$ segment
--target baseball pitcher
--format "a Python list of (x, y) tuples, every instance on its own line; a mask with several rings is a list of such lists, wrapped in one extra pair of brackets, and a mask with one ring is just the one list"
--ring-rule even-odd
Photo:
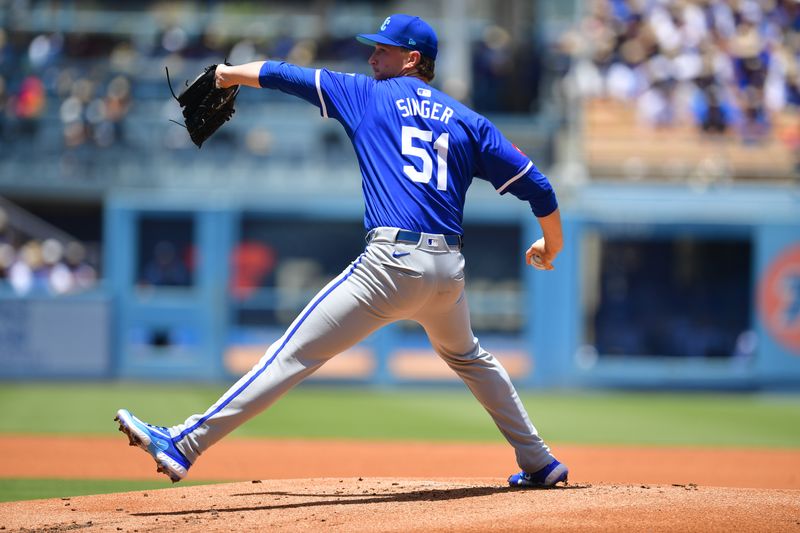
[(374, 48), (369, 60), (374, 77), (301, 67), (273, 60), (233, 66), (218, 64), (215, 75), (217, 89), (240, 86), (275, 89), (298, 97), (319, 108), (322, 117), (339, 121), (352, 142), (362, 175), (367, 246), (362, 254), (320, 291), (256, 365), (203, 413), (192, 415), (181, 424), (168, 428), (146, 424), (123, 408), (116, 413), (121, 432), (154, 457), (159, 469), (174, 481), (182, 480), (203, 451), (265, 408), (331, 358), (383, 326), (398, 320), (412, 320), (421, 324), (437, 354), (457, 373), (490, 415), (513, 449), (521, 471), (507, 478), (512, 487), (549, 487), (567, 480), (568, 468), (555, 459), (531, 422), (505, 369), (479, 342), (472, 332), (465, 293), (462, 218), (466, 193), (474, 176), (489, 181), (500, 194), (510, 193), (530, 204), (544, 235), (526, 250), (527, 263), (547, 271), (562, 247), (562, 229), (556, 197), (548, 179), (489, 120), (431, 86), (439, 42), (433, 28), (418, 17), (395, 13), (384, 20), (377, 33), (357, 35), (358, 40)]

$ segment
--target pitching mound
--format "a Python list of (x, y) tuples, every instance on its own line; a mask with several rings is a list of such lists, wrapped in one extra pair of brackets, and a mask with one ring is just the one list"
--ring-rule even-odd
[[(511, 473), (515, 466), (507, 444), (412, 443), (252, 439), (230, 439), (211, 449), (193, 468), (188, 479), (234, 481), (228, 484), (175, 487), (144, 492), (0, 503), (0, 531), (54, 531), (85, 529), (92, 531), (247, 531), (328, 529), (346, 531), (546, 531), (550, 530), (587, 531), (800, 531), (800, 450), (735, 450), (725, 449), (558, 446), (557, 455), (570, 466), (572, 484), (552, 490), (511, 490), (497, 472)], [(165, 479), (156, 473), (152, 458), (118, 438), (92, 437), (3, 436), (0, 440), (0, 484), (3, 478)]]
[(6, 531), (23, 530), (61, 531), (83, 529), (94, 531), (267, 531), (271, 530), (410, 531), (615, 531), (624, 530), (669, 531), (800, 531), (800, 491), (660, 485), (602, 485), (576, 484), (549, 490), (510, 489), (497, 484), (497, 479), (431, 480), (384, 478), (321, 478), (243, 482), (220, 485), (181, 487), (152, 491), (8, 503), (0, 505), (0, 524)]

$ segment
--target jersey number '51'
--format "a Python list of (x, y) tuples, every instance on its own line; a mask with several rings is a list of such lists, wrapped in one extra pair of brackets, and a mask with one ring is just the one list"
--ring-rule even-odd
[[(415, 182), (428, 184), (431, 179), (433, 170), (433, 162), (428, 150), (413, 145), (413, 138), (429, 143), (433, 140), (433, 132), (429, 130), (423, 130), (410, 126), (402, 126), (402, 154), (422, 159), (422, 171), (418, 170), (412, 165), (405, 165), (402, 170), (409, 178)], [(437, 159), (437, 190), (447, 190), (447, 163), (449, 139), (449, 133), (445, 133), (439, 135), (433, 143)]]

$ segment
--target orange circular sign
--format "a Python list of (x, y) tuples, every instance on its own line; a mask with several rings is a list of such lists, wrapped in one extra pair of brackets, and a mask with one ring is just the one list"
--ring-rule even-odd
[(769, 265), (760, 281), (758, 298), (761, 318), (770, 334), (782, 345), (796, 354), (800, 355), (800, 245), (795, 245), (786, 249)]

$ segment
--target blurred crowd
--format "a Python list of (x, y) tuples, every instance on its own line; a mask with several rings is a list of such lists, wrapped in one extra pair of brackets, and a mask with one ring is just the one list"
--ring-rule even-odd
[[(25, 142), (37, 141), (40, 133), (47, 134), (47, 118), (57, 117), (61, 125), (61, 138), (65, 147), (75, 147), (86, 143), (96, 147), (108, 147), (123, 138), (122, 124), (130, 109), (131, 97), (131, 79), (112, 62), (108, 64), (101, 43), (94, 43), (90, 37), (65, 36), (59, 33), (33, 35), (23, 32), (13, 32), (0, 27), (0, 139), (6, 142), (21, 140)], [(103, 61), (90, 62), (93, 56)]]
[[(197, 30), (167, 22), (168, 18), (153, 16), (164, 25), (151, 33), (116, 31), (105, 33), (31, 31), (31, 25), (13, 23), (31, 14), (8, 8), (5, 27), (0, 26), (0, 140), (51, 143), (69, 149), (87, 146), (100, 149), (132, 142), (126, 136), (126, 123), (136, 102), (149, 100), (164, 103), (160, 118), (180, 118), (178, 106), (173, 102), (166, 87), (163, 66), (169, 65), (180, 91), (182, 80), (194, 77), (198, 67), (225, 59), (234, 64), (266, 57), (282, 59), (301, 65), (322, 64), (364, 72), (369, 51), (349, 35), (339, 36), (328, 33), (325, 24), (320, 24), (320, 33), (312, 38), (293, 37), (290, 24), (276, 33), (260, 26), (257, 19), (234, 35), (215, 25), (212, 16), (207, 27)], [(535, 81), (538, 64), (531, 43), (514, 42), (506, 29), (490, 25), (473, 44), (472, 78), (476, 80), (472, 103), (480, 111), (529, 112), (536, 103), (538, 85)], [(262, 128), (239, 133), (243, 147), (256, 155), (265, 155), (271, 150), (275, 135)], [(169, 148), (192, 147), (177, 128), (163, 142)], [(320, 141), (324, 148), (332, 137), (324, 131)], [(57, 138), (50, 131), (57, 123), (60, 127)], [(145, 5), (144, 12), (155, 7)]]
[(800, 3), (795, 0), (593, 0), (579, 30), (566, 34), (562, 43), (575, 59), (570, 70), (579, 96), (612, 98), (636, 105), (641, 121), (655, 127), (691, 122), (708, 134), (738, 133), (745, 142), (758, 142), (771, 133), (772, 119), (777, 113), (800, 110)]
[[(587, 0), (587, 14), (578, 27), (559, 38), (570, 65), (553, 67), (559, 60), (541, 52), (534, 27), (527, 36), (513, 36), (507, 28), (490, 24), (474, 35), (471, 47), (471, 105), (481, 112), (531, 113), (541, 106), (539, 90), (546, 69), (566, 71), (581, 97), (603, 96), (628, 101), (637, 107), (642, 121), (656, 127), (692, 121), (703, 131), (714, 134), (736, 131), (747, 141), (755, 142), (769, 134), (775, 112), (800, 108), (800, 4), (795, 0)], [(297, 37), (290, 23), (270, 31), (257, 17), (234, 35), (210, 18), (206, 27), (199, 29), (168, 22), (180, 17), (152, 16), (161, 27), (146, 33), (118, 31), (104, 33), (31, 31), (30, 25), (12, 23), (27, 15), (9, 8), (6, 27), (0, 27), (0, 140), (52, 142), (69, 149), (84, 146), (103, 148), (130, 143), (125, 125), (138, 101), (163, 102), (160, 119), (180, 119), (179, 110), (166, 90), (162, 65), (176, 68), (176, 80), (194, 76), (198, 66), (222, 60), (239, 63), (265, 57), (281, 58), (301, 65), (322, 64), (362, 71), (369, 52), (349, 35), (332, 35), (323, 23), (314, 37)], [(240, 137), (242, 149), (258, 157), (272, 153), (278, 136), (261, 126), (239, 131), (240, 125), (221, 132), (220, 139)], [(341, 139), (324, 129), (319, 132), (319, 153), (340, 154)], [(167, 132), (162, 144), (168, 148), (192, 148), (185, 134), (177, 127)], [(156, 3), (142, 6), (143, 13), (155, 9)], [(51, 130), (58, 123), (57, 140)]]
[[(179, 106), (172, 100), (165, 81), (163, 66), (170, 65), (176, 92), (181, 90), (180, 80), (192, 77), (204, 66), (225, 58), (234, 63), (250, 61), (264, 56), (286, 58), (299, 64), (307, 64), (314, 60), (337, 60), (346, 56), (353, 46), (349, 41), (323, 37), (316, 40), (298, 40), (283, 36), (273, 39), (226, 39), (211, 28), (195, 37), (179, 26), (167, 26), (151, 39), (141, 39), (134, 35), (113, 34), (33, 33), (0, 28), (0, 142), (37, 143), (42, 149), (75, 150), (83, 147), (95, 150), (118, 146), (131, 146), (129, 118), (135, 103), (153, 102), (164, 104), (152, 116), (140, 115), (136, 119), (181, 120)], [(241, 133), (243, 149), (254, 155), (266, 155), (272, 148), (274, 136), (262, 127)], [(159, 130), (158, 138), (164, 137), (162, 146), (171, 149), (193, 148), (183, 129), (166, 127)], [(241, 127), (237, 126), (220, 131), (219, 142), (232, 141)], [(146, 149), (161, 148), (150, 137), (145, 136)], [(57, 137), (51, 130), (57, 125)]]
[(56, 238), (31, 238), (23, 233), (12, 228), (8, 213), (0, 207), (0, 288), (7, 286), (17, 295), (38, 294), (60, 295), (80, 292), (94, 287), (98, 280), (97, 268), (90, 263), (85, 245), (75, 240), (64, 241)]

